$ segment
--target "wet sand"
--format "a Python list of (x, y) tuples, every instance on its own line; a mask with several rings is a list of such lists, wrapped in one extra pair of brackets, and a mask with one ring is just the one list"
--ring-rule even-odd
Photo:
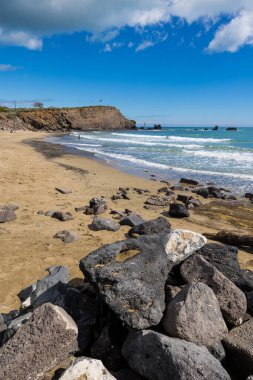
[[(153, 181), (121, 172), (98, 160), (71, 154), (65, 154), (63, 147), (41, 142), (48, 134), (37, 132), (18, 131), (12, 134), (8, 132), (0, 132), (0, 185), (1, 199), (0, 204), (7, 204), (13, 202), (19, 205), (17, 212), (17, 220), (0, 225), (0, 312), (7, 312), (12, 309), (19, 307), (19, 301), (16, 295), (21, 289), (47, 274), (44, 269), (52, 265), (66, 265), (70, 270), (71, 278), (83, 278), (79, 268), (79, 260), (100, 246), (118, 240), (124, 239), (129, 227), (123, 227), (117, 232), (100, 231), (96, 233), (88, 229), (93, 217), (75, 212), (74, 208), (88, 205), (90, 199), (94, 197), (105, 196), (109, 202), (109, 210), (101, 217), (111, 217), (110, 209), (116, 209), (122, 211), (126, 208), (140, 214), (146, 219), (152, 219), (157, 217), (168, 208), (153, 210), (145, 210), (143, 206), (148, 195), (140, 195), (130, 190), (130, 200), (123, 200), (111, 201), (111, 196), (116, 193), (119, 187), (136, 187), (149, 190), (153, 194), (157, 194), (157, 190), (165, 185), (157, 181)], [(253, 234), (253, 206), (246, 202), (231, 208), (231, 203), (222, 201), (204, 200), (205, 206), (192, 212), (190, 218), (184, 219), (175, 219), (169, 218), (173, 228), (181, 228), (188, 229), (201, 233), (215, 233), (222, 229), (241, 231)], [(64, 222), (36, 213), (40, 210), (51, 210), (70, 211), (76, 219), (72, 221)], [(58, 239), (53, 238), (54, 234), (65, 229), (77, 232), (80, 236), (80, 240), (72, 244), (65, 244)], [(242, 267), (253, 269), (253, 257), (250, 251), (239, 251), (239, 259)], [(64, 187), (72, 190), (71, 194), (61, 194), (54, 189), (57, 187)]]

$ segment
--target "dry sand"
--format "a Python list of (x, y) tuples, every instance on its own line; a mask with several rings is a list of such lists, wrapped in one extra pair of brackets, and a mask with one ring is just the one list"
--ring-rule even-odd
[[(16, 295), (20, 290), (45, 275), (45, 268), (54, 265), (66, 265), (70, 270), (72, 278), (83, 278), (79, 268), (79, 260), (92, 251), (104, 244), (125, 238), (129, 227), (122, 227), (120, 231), (112, 233), (106, 231), (94, 232), (89, 230), (88, 225), (93, 218), (82, 213), (75, 213), (74, 208), (87, 205), (92, 197), (107, 196), (110, 208), (123, 211), (126, 207), (148, 219), (157, 218), (163, 210), (144, 210), (143, 205), (148, 195), (140, 195), (130, 191), (131, 200), (121, 200), (113, 202), (109, 199), (120, 187), (137, 187), (150, 190), (152, 194), (156, 194), (158, 189), (165, 184), (123, 173), (106, 165), (99, 161), (73, 155), (61, 155), (62, 147), (58, 151), (47, 147), (47, 157), (23, 141), (29, 139), (41, 139), (46, 136), (44, 133), (19, 131), (13, 134), (6, 132), (0, 132), (0, 180), (1, 204), (16, 202), (19, 206), (17, 213), (17, 220), (0, 225), (0, 312), (7, 312), (12, 309), (19, 307), (19, 301)], [(201, 233), (214, 233), (223, 228), (232, 230), (239, 227), (246, 229), (248, 233), (253, 233), (251, 206), (242, 206), (245, 218), (237, 206), (234, 211), (225, 203), (208, 201), (202, 210), (191, 211), (191, 217), (183, 220), (170, 219), (173, 228), (185, 228)], [(40, 210), (52, 210), (70, 211), (75, 217), (74, 221), (62, 222), (36, 213)], [(65, 244), (58, 239), (53, 238), (54, 234), (65, 229), (76, 231), (80, 236), (80, 240), (72, 244)], [(253, 260), (251, 254), (245, 251), (239, 251), (239, 259), (243, 268), (253, 269)], [(54, 187), (65, 187), (72, 190), (71, 194), (63, 195), (56, 191)], [(101, 217), (109, 217), (109, 211)], [(249, 215), (249, 222), (245, 221)]]

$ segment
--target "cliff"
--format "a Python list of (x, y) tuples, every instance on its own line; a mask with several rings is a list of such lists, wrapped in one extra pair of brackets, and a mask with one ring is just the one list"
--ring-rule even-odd
[(50, 132), (67, 132), (71, 130), (101, 130), (124, 129), (130, 129), (135, 127), (135, 122), (127, 119), (121, 114), (119, 110), (113, 107), (105, 106), (95, 106), (91, 107), (67, 108), (33, 109), (11, 110), (0, 112), (0, 129), (11, 129), (15, 130), (19, 129), (32, 130), (42, 130)]

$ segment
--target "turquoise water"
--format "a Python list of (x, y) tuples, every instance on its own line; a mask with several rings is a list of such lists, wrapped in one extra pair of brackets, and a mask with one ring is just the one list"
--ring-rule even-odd
[(111, 164), (127, 171), (142, 174), (148, 170), (148, 174), (156, 174), (159, 179), (177, 180), (184, 176), (206, 183), (210, 182), (231, 188), (238, 193), (243, 193), (247, 191), (253, 191), (253, 128), (241, 127), (235, 133), (221, 128), (217, 131), (207, 130), (203, 128), (177, 127), (172, 127), (157, 131), (147, 130), (139, 131), (87, 132), (74, 132), (67, 136), (52, 139), (53, 141), (81, 151), (91, 152), (97, 157), (104, 159)]

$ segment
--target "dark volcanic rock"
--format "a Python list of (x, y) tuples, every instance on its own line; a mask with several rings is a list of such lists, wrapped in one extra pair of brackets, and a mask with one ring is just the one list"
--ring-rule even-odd
[(130, 229), (129, 234), (131, 236), (136, 235), (134, 234), (141, 235), (148, 235), (165, 233), (171, 230), (171, 225), (167, 220), (167, 219), (163, 217), (159, 217), (159, 218), (149, 221), (145, 222), (134, 227)]
[(99, 198), (95, 198), (91, 199), (89, 203), (89, 207), (92, 211), (92, 214), (97, 215), (101, 214), (107, 211), (108, 209), (108, 205), (105, 198), (101, 197)]
[(114, 232), (119, 230), (120, 228), (120, 224), (116, 222), (112, 219), (104, 219), (95, 217), (93, 221), (88, 227), (92, 230), (95, 231), (99, 231), (103, 230), (112, 231)]
[(15, 380), (20, 379), (24, 380), (41, 378), (46, 372), (54, 367), (67, 357), (70, 353), (75, 351), (77, 347), (77, 326), (71, 317), (62, 309), (51, 304), (45, 304), (34, 311), (29, 321), (18, 330), (15, 334), (0, 350), (0, 361), (1, 365), (0, 380)]
[(196, 181), (191, 179), (182, 178), (179, 180), (181, 181), (179, 182), (184, 184), (196, 186), (199, 185), (199, 182)]
[(244, 378), (249, 375), (253, 374), (253, 319), (250, 319), (249, 321), (236, 328), (232, 329), (228, 335), (224, 339), (224, 346), (230, 363), (233, 367), (239, 371), (240, 376), (245, 376), (239, 378)]
[(16, 218), (15, 210), (19, 207), (14, 204), (9, 204), (11, 205), (0, 205), (0, 223), (5, 223), (9, 221), (15, 220)]
[(242, 272), (243, 280), (245, 281), (244, 285), (245, 289), (243, 290), (248, 291), (253, 291), (253, 272), (249, 270), (242, 270)]
[(253, 247), (253, 236), (248, 235), (244, 235), (240, 233), (236, 233), (228, 231), (220, 231), (215, 235), (214, 239), (223, 243), (232, 245), (239, 246)]
[(245, 196), (245, 198), (247, 198), (252, 201), (253, 199), (253, 193), (246, 193)]
[(199, 199), (191, 198), (186, 204), (187, 209), (192, 209), (203, 206), (203, 204)]
[(247, 307), (246, 297), (242, 291), (237, 287), (226, 277), (211, 264), (201, 256), (196, 254), (187, 259), (182, 265), (180, 270), (183, 278), (187, 283), (198, 282), (203, 282), (212, 289), (218, 300), (224, 317), (229, 323), (236, 325), (241, 324), (243, 318), (246, 313)]
[(130, 214), (124, 217), (120, 220), (120, 225), (126, 225), (132, 227), (134, 227), (146, 221), (139, 215), (137, 214)]
[(130, 239), (103, 246), (80, 261), (80, 268), (84, 274), (87, 281), (97, 283), (100, 294), (103, 300), (119, 317), (126, 324), (134, 328), (141, 329), (156, 325), (161, 321), (165, 307), (165, 293), (164, 289), (166, 280), (171, 266), (167, 258), (163, 241), (160, 235), (154, 236), (143, 236), (137, 239)]
[(64, 243), (71, 243), (77, 241), (79, 238), (78, 234), (74, 232), (66, 230), (62, 230), (64, 231), (60, 231), (54, 235), (54, 239), (55, 238), (61, 239)]
[(237, 257), (238, 253), (238, 248), (231, 246), (227, 246), (215, 243), (211, 243), (203, 246), (197, 253), (202, 256), (210, 263), (215, 267), (221, 272), (231, 281), (237, 286), (242, 289), (246, 287), (246, 282), (243, 276), (243, 273), (240, 267), (239, 262)]
[(185, 204), (190, 201), (193, 197), (191, 196), (179, 194), (178, 193), (177, 200)]
[(213, 357), (205, 347), (196, 345), (196, 344), (175, 338), (171, 338), (153, 331), (143, 330), (129, 335), (123, 347), (123, 354), (131, 368), (147, 379), (152, 380), (176, 380), (180, 379), (185, 380), (230, 380), (229, 376), (218, 360)]
[(146, 201), (145, 204), (147, 205), (159, 207), (164, 207), (169, 205), (173, 202), (175, 201), (175, 195), (172, 191), (170, 194), (170, 195), (162, 197), (155, 195), (150, 196)]
[(59, 283), (67, 284), (69, 281), (69, 272), (67, 268), (63, 266), (54, 266), (56, 267), (51, 267), (46, 270), (50, 273), (42, 279), (22, 290), (18, 295), (18, 296), (22, 303), (22, 307), (28, 307), (36, 303), (39, 296), (50, 288), (54, 286)]
[(187, 285), (179, 292), (167, 306), (165, 315), (163, 321), (163, 327), (169, 336), (180, 338), (197, 344), (201, 344), (209, 347), (215, 345), (228, 331), (226, 325), (222, 316), (219, 304), (212, 290), (206, 285), (200, 282)]
[(199, 188), (192, 190), (192, 192), (205, 198), (209, 198), (210, 194), (208, 188), (204, 187), (200, 187), (202, 188)]
[(6, 330), (3, 339), (3, 343), (7, 342), (15, 333), (19, 328), (29, 320), (32, 314), (33, 313), (28, 313), (18, 317), (11, 321)]
[(52, 213), (52, 218), (58, 219), (60, 221), (69, 221), (74, 219), (74, 217), (68, 212), (66, 213), (59, 211)]
[(170, 205), (169, 214), (172, 217), (176, 218), (180, 218), (189, 217), (190, 215), (190, 214), (186, 206), (182, 204), (179, 204), (175, 203)]

